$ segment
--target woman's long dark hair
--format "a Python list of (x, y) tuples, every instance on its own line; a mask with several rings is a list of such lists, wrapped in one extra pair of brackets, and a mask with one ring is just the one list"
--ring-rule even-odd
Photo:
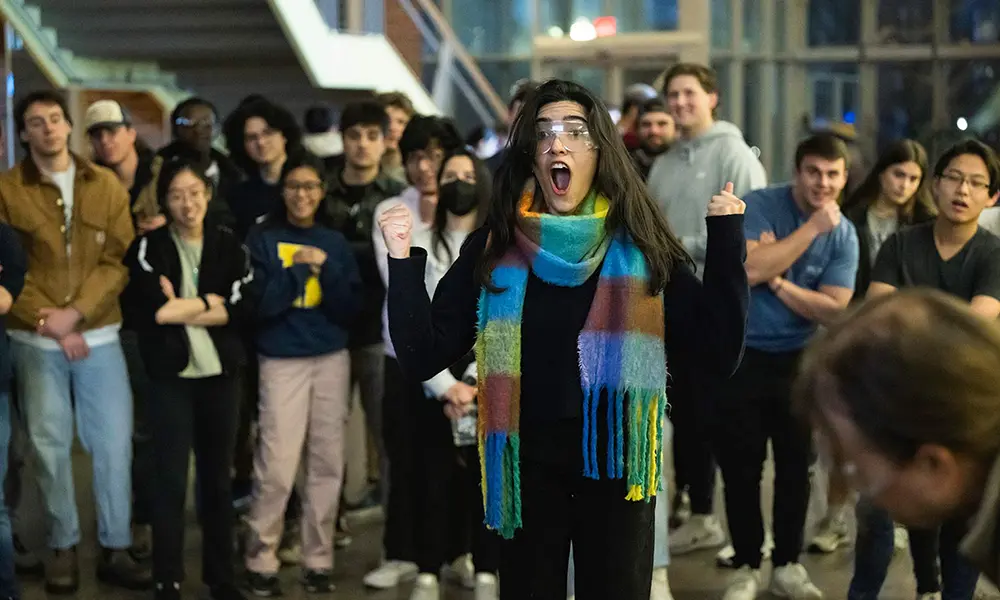
[(284, 166), (279, 182), (279, 188), (281, 192), (281, 200), (262, 222), (262, 227), (268, 228), (289, 225), (288, 214), (285, 202), (283, 189), (288, 175), (295, 170), (301, 168), (309, 168), (315, 172), (323, 184), (323, 196), (317, 208), (314, 218), (316, 224), (335, 229), (333, 218), (329, 209), (328, 187), (323, 166), (320, 160), (309, 154), (304, 154), (294, 158), (290, 157)]
[(852, 215), (856, 212), (860, 215), (876, 203), (882, 191), (881, 186), (881, 174), (894, 165), (909, 162), (915, 162), (921, 169), (921, 182), (912, 197), (899, 208), (898, 216), (901, 226), (927, 221), (935, 217), (937, 212), (930, 189), (931, 172), (926, 150), (920, 143), (910, 139), (903, 139), (894, 143), (881, 153), (877, 162), (854, 193), (843, 202), (842, 210), (845, 214)]
[(646, 258), (650, 273), (650, 292), (655, 293), (664, 290), (674, 269), (681, 263), (693, 264), (692, 259), (669, 227), (632, 163), (629, 154), (605, 104), (589, 90), (573, 82), (561, 80), (549, 80), (528, 93), (521, 110), (512, 127), (508, 151), (494, 178), (494, 192), (486, 221), (490, 234), (489, 241), (477, 267), (477, 279), (489, 289), (493, 290), (491, 275), (493, 268), (513, 244), (519, 202), (525, 183), (534, 176), (533, 167), (537, 145), (536, 118), (542, 107), (555, 102), (569, 101), (583, 106), (592, 140), (598, 149), (597, 167), (592, 186), (599, 193), (607, 197), (610, 203), (606, 226), (609, 236), (625, 228)]
[[(472, 162), (476, 179), (475, 190), (478, 201), (476, 209), (477, 213), (476, 228), (480, 227), (485, 221), (492, 191), (492, 185), (491, 174), (483, 162), (469, 148), (463, 147), (450, 152), (442, 161), (437, 176), (439, 188), (441, 178), (448, 163), (454, 157), (468, 157)], [(449, 263), (455, 258), (444, 237), (446, 231), (448, 210), (440, 200), (436, 206), (432, 230), (432, 251), (436, 257), (440, 249), (443, 249)]]

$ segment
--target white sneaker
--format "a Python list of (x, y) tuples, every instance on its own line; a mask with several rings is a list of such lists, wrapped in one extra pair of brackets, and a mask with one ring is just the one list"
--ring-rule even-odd
[(669, 585), (668, 576), (668, 569), (664, 567), (653, 569), (652, 578), (652, 584), (650, 596), (650, 600), (673, 600)]
[[(720, 550), (716, 556), (716, 563), (719, 568), (734, 568), (733, 561), (735, 557), (735, 549), (730, 543)], [(765, 539), (762, 545), (761, 550), (762, 560), (766, 561), (770, 560), (774, 545), (773, 534), (769, 531), (765, 531)]]
[(499, 585), (497, 576), (491, 573), (479, 573), (475, 575), (474, 590), (474, 600), (498, 600), (499, 596)]
[(918, 596), (918, 600), (942, 600), (942, 595), (939, 591), (934, 593), (930, 593), (922, 594)]
[(671, 530), (679, 527), (685, 523), (691, 518), (692, 514), (690, 497), (687, 491), (682, 491), (675, 495), (673, 510), (669, 520), (669, 526)]
[(672, 555), (680, 555), (703, 549), (718, 547), (725, 543), (726, 538), (718, 519), (712, 515), (692, 515), (690, 520), (671, 532), (669, 536), (669, 548)]
[(417, 578), (413, 589), (408, 600), (440, 600), (440, 592), (438, 578), (434, 574), (420, 573)]
[(742, 566), (734, 575), (731, 579), (723, 596), (723, 600), (755, 600), (758, 594), (761, 582), (761, 578), (759, 570), (754, 570), (747, 566)]
[(848, 527), (846, 522), (842, 519), (835, 516), (826, 516), (818, 525), (817, 530), (808, 547), (808, 551), (812, 553), (827, 554), (835, 552), (838, 549), (849, 544)]
[(467, 589), (471, 590), (475, 588), (476, 582), (476, 574), (471, 554), (466, 554), (459, 557), (449, 564), (444, 565), (441, 570), (440, 576), (442, 581), (454, 583), (458, 584)]
[(793, 600), (822, 600), (823, 594), (811, 581), (807, 572), (801, 564), (791, 563), (773, 570), (770, 586), (770, 591), (773, 595), (783, 598), (789, 598)]
[(390, 589), (398, 586), (401, 581), (410, 579), (417, 575), (419, 570), (416, 564), (411, 562), (397, 561), (386, 561), (381, 566), (367, 574), (363, 580), (366, 586), (377, 589)]
[(898, 526), (894, 526), (894, 552), (902, 552), (908, 549), (909, 543), (908, 530), (904, 527)]

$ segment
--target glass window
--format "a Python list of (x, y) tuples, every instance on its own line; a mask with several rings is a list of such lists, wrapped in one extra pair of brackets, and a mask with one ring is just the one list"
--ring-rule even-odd
[[(539, 28), (542, 33), (557, 27), (562, 31), (568, 34), (573, 23), (584, 18), (591, 20), (597, 17), (605, 15), (603, 7), (603, 0), (541, 0), (539, 4), (540, 21)], [(502, 11), (495, 16), (496, 21), (489, 21), (492, 27), (507, 17)], [(481, 0), (485, 5), (495, 0)], [(468, 10), (463, 3), (461, 10), (464, 11)]]
[(530, 0), (462, 0), (462, 2), (452, 2), (451, 25), (459, 38), (473, 56), (494, 55), (528, 55), (532, 52)]
[(882, 43), (930, 43), (934, 38), (933, 9), (934, 0), (880, 0), (878, 7), (878, 40)]
[(722, 49), (731, 49), (732, 35), (732, 19), (730, 9), (730, 0), (711, 0), (710, 10), (711, 26), (711, 40), (713, 48)]
[(771, 149), (773, 154), (771, 157), (761, 157), (765, 165), (769, 165), (769, 181), (773, 182), (785, 179), (785, 175), (789, 172), (791, 159), (786, 159), (785, 147), (784, 147), (786, 131), (784, 120), (786, 102), (785, 93), (785, 67), (779, 64), (775, 68), (773, 86), (776, 91), (775, 95), (776, 101), (772, 107)]
[(758, 52), (762, 50), (762, 43), (761, 32), (763, 25), (762, 2), (766, 0), (743, 0), (743, 50), (746, 52)]
[(953, 42), (961, 42), (985, 44), (992, 44), (1000, 41), (1000, 3), (995, 0), (951, 0), (950, 36)]
[(811, 63), (807, 69), (808, 78), (812, 95), (811, 114), (813, 121), (854, 123), (858, 108), (858, 71), (857, 64), (847, 63)]
[(775, 16), (774, 20), (775, 32), (774, 49), (778, 52), (782, 52), (786, 50), (787, 44), (787, 34), (785, 12), (788, 8), (785, 3), (785, 0), (775, 0)]
[(870, 0), (809, 0), (808, 5), (808, 46), (822, 46), (855, 45), (860, 41), (860, 24), (861, 2)]
[(891, 143), (902, 138), (912, 138), (921, 139), (932, 119), (932, 102), (928, 100), (933, 97), (931, 66), (930, 62), (915, 62), (911, 63), (883, 63), (878, 66), (878, 97), (877, 106), (878, 118), (877, 147), (882, 148)]
[[(530, 71), (530, 61), (481, 60), (477, 62), (484, 76), (505, 103), (509, 100), (508, 95), (511, 87), (520, 79), (529, 77)], [(483, 124), (479, 114), (473, 107), (472, 103), (462, 92), (460, 87), (453, 81), (452, 93), (454, 112), (453, 117), (461, 132), (465, 133), (475, 127)], [(423, 81), (428, 90), (432, 89), (436, 70), (436, 64), (424, 61), (423, 70)]]
[(678, 28), (678, 0), (610, 0), (613, 8), (613, 13), (617, 20), (617, 32), (666, 31), (672, 31)]
[(744, 68), (744, 80), (743, 109), (744, 121), (742, 125), (744, 137), (749, 145), (753, 146), (761, 144), (761, 137), (765, 133), (758, 128), (760, 112), (768, 109), (761, 105), (760, 98), (763, 83), (763, 73), (759, 63), (747, 63)]
[[(730, 69), (730, 61), (714, 61), (711, 65), (716, 72), (720, 90), (723, 91), (729, 87)], [(716, 116), (718, 119), (729, 120), (731, 113), (729, 107), (732, 100), (728, 100), (724, 94), (720, 92)]]
[(620, 101), (620, 99), (607, 98), (606, 87), (607, 70), (600, 67), (585, 67), (572, 65), (574, 66), (559, 66), (553, 70), (553, 77), (561, 79), (571, 80), (585, 87), (603, 99), (610, 104), (614, 104)]
[(1000, 60), (987, 61), (981, 60), (962, 60), (949, 63), (948, 88), (949, 92), (948, 105), (949, 120), (948, 129), (977, 134), (996, 147), (1000, 146), (1000, 118), (995, 109), (997, 98), (1000, 93)]

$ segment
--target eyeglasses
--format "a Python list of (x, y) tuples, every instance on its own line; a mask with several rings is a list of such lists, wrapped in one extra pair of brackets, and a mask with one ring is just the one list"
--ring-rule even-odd
[(975, 192), (986, 192), (989, 188), (989, 182), (974, 176), (969, 176), (957, 171), (949, 171), (942, 174), (941, 178), (957, 188), (961, 187), (962, 183), (968, 183), (971, 190)]
[(188, 189), (186, 190), (173, 190), (168, 192), (167, 197), (168, 203), (177, 204), (190, 200), (200, 200), (204, 198), (206, 194), (205, 189)]
[(175, 121), (176, 125), (181, 127), (200, 128), (210, 128), (214, 130), (216, 128), (217, 124), (214, 118), (205, 118), (194, 120), (184, 117), (178, 117)]
[(834, 450), (832, 441), (825, 435), (814, 430), (813, 437), (815, 447), (817, 451), (819, 464), (830, 473), (838, 470), (850, 487), (866, 498), (876, 498), (884, 493), (896, 481), (896, 472), (888, 469), (880, 473), (864, 472), (860, 469), (857, 462), (845, 458), (841, 453)]
[(293, 195), (300, 191), (303, 191), (307, 193), (312, 193), (323, 189), (323, 184), (320, 182), (287, 182), (284, 187), (284, 192), (290, 195)]
[(245, 135), (245, 142), (250, 143), (255, 143), (262, 140), (273, 137), (281, 133), (280, 130), (273, 128), (268, 128), (260, 133), (256, 133)]
[(570, 153), (590, 151), (596, 147), (592, 140), (587, 124), (583, 122), (571, 121), (538, 122), (536, 131), (538, 148), (542, 154), (552, 152), (554, 143), (557, 138), (565, 150)]

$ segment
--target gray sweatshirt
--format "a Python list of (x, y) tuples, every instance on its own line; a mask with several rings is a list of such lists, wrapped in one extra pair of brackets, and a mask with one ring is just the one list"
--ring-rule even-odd
[(700, 278), (703, 272), (707, 240), (706, 214), (708, 203), (730, 180), (734, 185), (734, 193), (740, 197), (767, 185), (767, 176), (764, 167), (745, 142), (739, 128), (729, 122), (717, 121), (702, 135), (690, 140), (678, 139), (668, 151), (656, 159), (649, 174), (648, 185), (651, 194), (666, 217), (672, 229), (692, 255), (697, 265), (697, 273)]

